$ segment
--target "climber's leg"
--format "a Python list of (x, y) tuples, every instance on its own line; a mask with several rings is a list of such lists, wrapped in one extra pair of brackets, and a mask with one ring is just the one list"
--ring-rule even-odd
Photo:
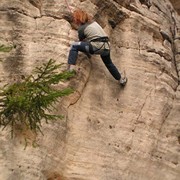
[(68, 58), (68, 64), (73, 65), (77, 64), (76, 63), (77, 58), (78, 54), (78, 50), (79, 51), (87, 53), (89, 52), (89, 43), (85, 42), (74, 42), (71, 46), (71, 47)]
[(110, 52), (105, 54), (103, 54), (105, 55), (101, 54), (101, 57), (105, 65), (111, 74), (116, 80), (120, 80), (121, 79), (121, 75), (117, 68), (116, 67), (113, 63), (110, 57)]

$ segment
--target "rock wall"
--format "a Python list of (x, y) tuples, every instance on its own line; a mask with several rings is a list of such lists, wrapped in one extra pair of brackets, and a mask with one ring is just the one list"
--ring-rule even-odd
[(170, 1), (174, 7), (175, 9), (178, 13), (179, 15), (180, 13), (180, 1), (174, 0), (170, 0)]
[[(180, 109), (180, 88), (179, 84), (180, 78), (180, 42), (180, 18), (169, 1), (165, 0), (160, 1), (156, 0), (103, 0), (68, 0), (71, 10), (80, 7), (88, 11), (99, 22), (110, 37), (112, 60), (121, 71), (125, 70), (128, 77), (128, 85), (123, 89), (111, 76), (98, 56), (89, 59), (80, 52), (77, 65), (79, 70), (75, 78), (68, 83), (62, 83), (58, 86), (72, 86), (76, 89), (75, 93), (61, 100), (60, 104), (57, 104), (58, 112), (65, 115), (65, 119), (43, 125), (44, 136), (40, 134), (35, 135), (28, 131), (17, 130), (15, 138), (11, 139), (8, 128), (0, 132), (0, 179), (7, 180), (47, 180), (60, 180), (64, 179), (89, 180), (150, 180), (178, 180), (180, 175), (180, 123), (179, 119)], [(65, 17), (69, 10), (66, 1), (58, 0), (30, 0), (20, 1), (0, 0), (0, 44), (15, 47), (8, 53), (0, 52), (0, 79), (1, 85), (19, 79), (23, 75), (30, 74), (33, 68), (52, 58), (61, 63), (66, 63), (69, 49), (71, 42), (77, 39), (77, 34)]]

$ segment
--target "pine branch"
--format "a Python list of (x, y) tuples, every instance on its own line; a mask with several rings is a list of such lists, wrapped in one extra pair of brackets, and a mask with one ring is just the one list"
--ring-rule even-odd
[(54, 60), (50, 59), (48, 63), (44, 63), (41, 67), (36, 68), (35, 73), (37, 73), (26, 78), (21, 82), (8, 85), (4, 86), (1, 91), (0, 96), (0, 125), (3, 129), (10, 125), (12, 129), (12, 136), (14, 132), (15, 125), (19, 123), (26, 125), (26, 127), (37, 133), (39, 130), (42, 134), (41, 127), (41, 123), (43, 119), (47, 124), (49, 120), (61, 119), (63, 115), (54, 115), (50, 113), (55, 109), (54, 105), (59, 99), (61, 97), (68, 95), (74, 91), (70, 87), (62, 90), (57, 90), (51, 87), (59, 82), (70, 78), (75, 74), (68, 72), (64, 72), (58, 73), (58, 69), (62, 66), (60, 65), (56, 65)]

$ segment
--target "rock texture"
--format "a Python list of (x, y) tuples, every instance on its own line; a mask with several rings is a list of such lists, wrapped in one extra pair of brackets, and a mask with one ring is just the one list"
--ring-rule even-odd
[(173, 5), (176, 11), (180, 14), (180, 1), (176, 0), (170, 0), (170, 1)]
[[(98, 56), (93, 56), (90, 60), (83, 54), (79, 53), (77, 76), (69, 82), (61, 83), (58, 87), (72, 86), (76, 89), (75, 93), (62, 99), (60, 104), (57, 104), (58, 112), (65, 115), (65, 119), (43, 125), (44, 137), (40, 134), (35, 135), (31, 132), (17, 129), (15, 139), (10, 138), (9, 128), (0, 132), (0, 179), (5, 180), (64, 180), (150, 180), (178, 180), (180, 176), (180, 88), (180, 18), (169, 0), (103, 0), (68, 0), (71, 10), (79, 7), (83, 8), (95, 17), (109, 35), (112, 49), (111, 54), (113, 61), (121, 71), (125, 70), (128, 77), (128, 85), (124, 88), (120, 88), (118, 83), (113, 79)], [(77, 39), (77, 34), (65, 17), (69, 10), (66, 1), (55, 0), (51, 1), (45, 0), (17, 0), (13, 1), (7, 0), (0, 0), (0, 44), (15, 47), (8, 53), (0, 52), (0, 75), (1, 85), (18, 79), (23, 75), (30, 74), (33, 68), (52, 58), (59, 62), (66, 63), (69, 49), (71, 42)]]

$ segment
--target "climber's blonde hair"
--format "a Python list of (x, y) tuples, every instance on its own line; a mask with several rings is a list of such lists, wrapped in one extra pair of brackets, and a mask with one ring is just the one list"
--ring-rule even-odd
[(74, 11), (73, 14), (73, 18), (75, 23), (80, 24), (84, 24), (91, 21), (92, 19), (93, 18), (84, 11), (80, 9), (78, 9)]

